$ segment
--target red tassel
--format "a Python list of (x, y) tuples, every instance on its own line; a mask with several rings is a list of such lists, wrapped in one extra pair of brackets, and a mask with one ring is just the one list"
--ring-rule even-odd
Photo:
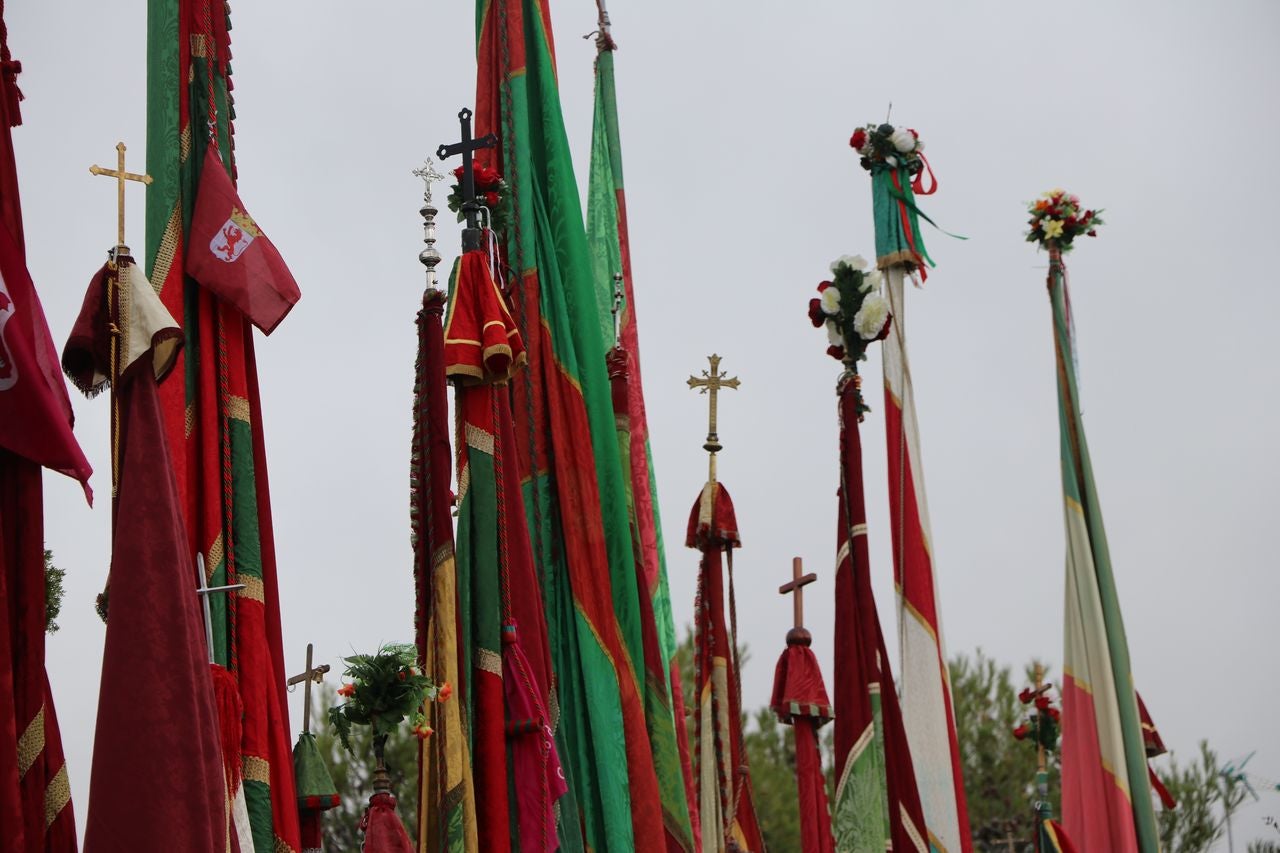
[(242, 724), (243, 708), (235, 677), (225, 668), (217, 664), (210, 664), (218, 715), (225, 776), (229, 793), (238, 789), (241, 782), (241, 762)]

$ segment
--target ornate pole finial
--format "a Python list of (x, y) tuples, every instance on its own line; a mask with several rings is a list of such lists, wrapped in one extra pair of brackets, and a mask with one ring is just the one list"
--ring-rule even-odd
[(730, 377), (717, 371), (722, 358), (717, 354), (713, 354), (707, 357), (711, 366), (710, 371), (702, 370), (702, 378), (690, 376), (686, 383), (692, 389), (698, 389), (700, 393), (709, 395), (709, 429), (704, 449), (709, 452), (709, 481), (716, 482), (716, 453), (722, 449), (717, 430), (718, 391), (723, 388), (736, 389), (740, 386), (740, 380), (736, 377)]
[(803, 587), (818, 580), (815, 573), (803, 574), (802, 561), (801, 557), (794, 557), (792, 564), (792, 580), (779, 587), (779, 595), (793, 594), (793, 615), (794, 627), (788, 631), (786, 639), (788, 645), (799, 645), (808, 646), (811, 642), (811, 633), (803, 626)]
[(137, 174), (126, 171), (125, 166), (125, 157), (126, 147), (123, 142), (118, 142), (116, 146), (117, 154), (117, 169), (113, 170), (94, 165), (89, 168), (91, 174), (116, 178), (118, 185), (117, 189), (118, 211), (118, 239), (117, 246), (120, 254), (127, 254), (128, 250), (125, 244), (125, 181), (136, 181), (148, 185), (152, 183), (153, 179), (149, 174)]
[(427, 268), (427, 290), (438, 290), (436, 267), (441, 262), (441, 255), (435, 247), (436, 237), (435, 215), (439, 212), (432, 199), (432, 184), (436, 181), (443, 180), (445, 176), (436, 171), (432, 158), (427, 157), (422, 167), (413, 170), (412, 174), (424, 180), (424, 201), (420, 213), (424, 220), (424, 241), (426, 248), (420, 252), (419, 259)]
[(615, 347), (620, 346), (620, 324), (621, 308), (625, 297), (623, 283), (623, 273), (615, 273), (613, 279), (614, 283), (612, 312), (615, 337)]

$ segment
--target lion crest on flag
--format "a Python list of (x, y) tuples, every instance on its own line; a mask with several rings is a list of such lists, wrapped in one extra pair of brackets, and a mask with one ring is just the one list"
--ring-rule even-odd
[(213, 255), (220, 260), (229, 263), (235, 262), (261, 232), (248, 214), (237, 208), (233, 208), (232, 213), (210, 242), (209, 247)]

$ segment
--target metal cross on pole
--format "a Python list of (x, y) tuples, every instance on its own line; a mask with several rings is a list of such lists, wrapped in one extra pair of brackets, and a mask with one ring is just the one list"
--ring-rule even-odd
[(736, 377), (732, 377), (719, 373), (718, 368), (722, 358), (717, 354), (713, 354), (708, 357), (711, 367), (710, 371), (702, 370), (702, 378), (690, 376), (686, 383), (692, 389), (697, 389), (703, 394), (709, 394), (709, 430), (704, 448), (710, 455), (709, 466), (711, 483), (716, 481), (716, 453), (722, 449), (717, 430), (718, 393), (722, 388), (737, 389), (740, 385), (740, 380)]
[(442, 160), (461, 153), (463, 173), (460, 183), (461, 208), (466, 220), (466, 228), (463, 232), (463, 251), (470, 251), (481, 247), (481, 238), (477, 221), (479, 206), (476, 202), (473, 160), (473, 152), (483, 149), (497, 147), (497, 137), (491, 133), (477, 139), (472, 138), (471, 121), (473, 114), (469, 108), (463, 108), (458, 114), (461, 131), (461, 141), (457, 143), (440, 145), (436, 154)]
[(809, 645), (811, 641), (811, 634), (803, 625), (803, 587), (816, 581), (817, 577), (815, 573), (802, 574), (802, 558), (794, 557), (792, 563), (792, 580), (779, 586), (779, 595), (792, 594), (794, 627), (788, 631), (787, 638), (788, 645)]
[(126, 147), (122, 141), (116, 145), (118, 166), (116, 170), (106, 169), (96, 165), (92, 165), (89, 170), (91, 174), (112, 177), (117, 179), (118, 209), (118, 248), (122, 250), (119, 254), (126, 254), (128, 250), (125, 244), (125, 181), (136, 181), (148, 185), (152, 183), (153, 179), (149, 174), (137, 174), (125, 171), (125, 157)]
[(313, 667), (313, 644), (308, 643), (306, 657), (306, 668), (304, 672), (291, 677), (287, 681), (287, 686), (292, 687), (299, 683), (305, 683), (304, 694), (304, 733), (309, 734), (311, 706), (312, 684), (319, 684), (323, 682), (323, 676), (331, 670), (329, 664), (323, 664), (317, 667)]
[(198, 586), (197, 593), (202, 601), (202, 605), (206, 639), (210, 664), (217, 663), (214, 646), (211, 608), (209, 596), (214, 593), (223, 592), (229, 592), (246, 588), (244, 584), (225, 585), (216, 587), (208, 587), (207, 582), (203, 554), (197, 553), (197, 562)]

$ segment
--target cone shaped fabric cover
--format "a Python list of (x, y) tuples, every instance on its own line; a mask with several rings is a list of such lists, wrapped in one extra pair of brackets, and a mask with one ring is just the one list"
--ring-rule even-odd
[(92, 470), (72, 433), (73, 416), (65, 383), (58, 368), (58, 358), (39, 299), (27, 270), (22, 250), (5, 227), (0, 227), (0, 414), (0, 446), (36, 463), (79, 480), (91, 499), (88, 480)]
[(815, 654), (806, 644), (790, 643), (777, 663), (770, 706), (781, 722), (794, 726), (797, 783), (802, 849), (806, 853), (831, 853), (834, 847), (829, 809), (816, 729), (832, 719), (833, 713)]
[(413, 853), (413, 846), (396, 811), (396, 798), (388, 793), (377, 793), (372, 797), (360, 824), (365, 836), (362, 853)]
[(270, 334), (301, 297), (300, 290), (275, 246), (246, 211), (214, 146), (209, 146), (206, 151), (191, 229), (186, 268), (189, 275), (220, 298), (232, 304), (265, 334)]
[[(109, 590), (110, 597), (85, 838), (86, 850), (224, 850), (226, 845), (225, 784), (214, 699), (196, 584), (196, 570), (188, 546), (173, 473), (168, 460), (157, 391), (157, 360), (147, 353), (124, 365), (114, 393), (119, 403), (119, 483), (113, 514), (113, 540)], [(105, 268), (95, 275), (85, 307), (64, 353), (64, 363), (109, 376), (109, 365), (101, 361), (109, 333), (102, 301), (105, 277), (118, 274)], [(155, 293), (132, 262), (122, 258), (118, 273), (119, 317), (126, 338), (159, 340), (178, 332), (174, 323), (128, 328), (130, 321), (164, 321)]]
[(722, 484), (708, 481), (692, 509), (686, 531), (686, 545), (702, 551), (695, 608), (695, 690), (697, 694), (697, 790), (703, 853), (720, 853), (731, 850), (757, 852), (763, 850), (763, 840), (755, 812), (741, 722), (742, 718), (737, 652), (725, 621), (726, 598), (723, 580), (722, 553), (728, 562), (729, 575), (732, 579), (732, 549), (741, 545), (731, 498)]

